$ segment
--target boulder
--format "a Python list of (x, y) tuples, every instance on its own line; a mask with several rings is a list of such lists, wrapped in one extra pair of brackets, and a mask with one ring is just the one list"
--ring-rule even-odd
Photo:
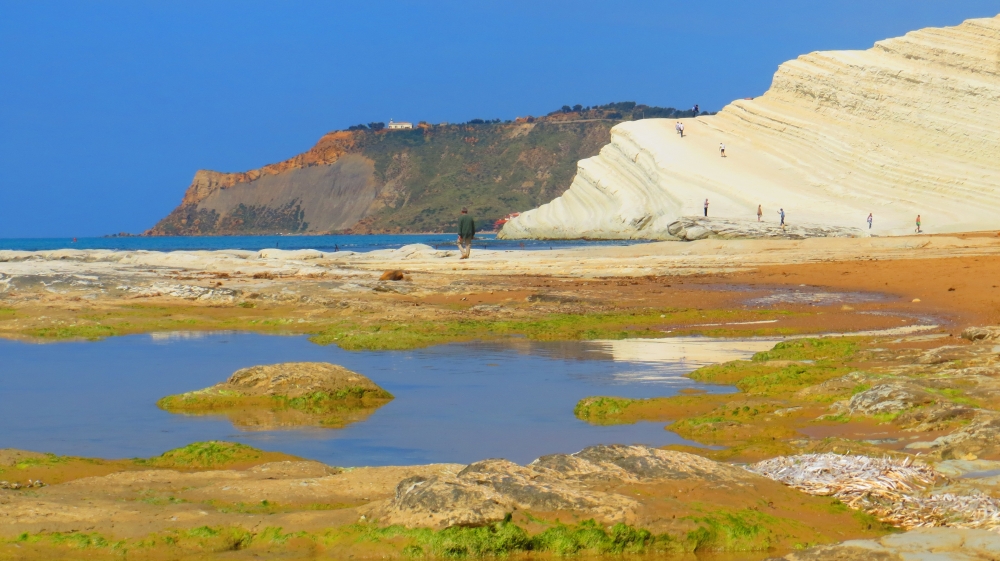
[(1000, 338), (1000, 326), (985, 326), (983, 327), (969, 327), (962, 331), (961, 337), (973, 342), (980, 341), (991, 341)]
[(936, 401), (935, 396), (917, 387), (902, 383), (895, 382), (876, 386), (853, 396), (847, 406), (852, 414), (875, 415), (902, 412), (918, 406), (927, 404)]
[(703, 226), (697, 225), (684, 229), (684, 239), (688, 241), (693, 241), (703, 239), (708, 237), (714, 233), (714, 232)]
[(744, 470), (690, 454), (639, 446), (612, 445), (589, 447), (577, 453), (544, 456), (525, 466), (501, 459), (491, 459), (473, 463), (455, 475), (440, 475), (428, 478), (411, 478), (398, 483), (395, 497), (372, 514), (384, 523), (441, 528), (458, 525), (484, 525), (499, 521), (515, 510), (529, 509), (536, 512), (557, 512), (614, 523), (631, 520), (640, 504), (631, 497), (607, 490), (621, 483), (636, 484), (695, 479), (729, 483), (745, 481), (752, 476)]
[(302, 397), (317, 393), (327, 393), (333, 395), (344, 392), (359, 395), (369, 394), (381, 398), (392, 398), (390, 394), (366, 377), (341, 366), (323, 362), (298, 362), (256, 366), (240, 369), (233, 373), (225, 383), (212, 387), (225, 390), (234, 391), (246, 396), (283, 396), (291, 398)]
[(257, 366), (241, 369), (232, 374), (226, 382), (204, 389), (166, 397), (157, 402), (158, 407), (173, 413), (226, 415), (237, 427), (249, 429), (268, 429), (309, 425), (330, 428), (339, 428), (364, 419), (376, 409), (393, 399), (392, 395), (363, 375), (329, 363), (304, 362)]

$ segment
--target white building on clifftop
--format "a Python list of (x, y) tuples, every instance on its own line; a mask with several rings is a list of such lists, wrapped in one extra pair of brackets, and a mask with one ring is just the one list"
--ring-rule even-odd
[(391, 118), (389, 122), (387, 128), (390, 130), (395, 130), (412, 129), (413, 127), (412, 123), (408, 122), (394, 122)]

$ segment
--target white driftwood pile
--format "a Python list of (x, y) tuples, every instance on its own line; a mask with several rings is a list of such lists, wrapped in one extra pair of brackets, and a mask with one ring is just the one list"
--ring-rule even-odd
[(931, 487), (948, 479), (927, 465), (907, 459), (876, 458), (831, 454), (809, 454), (770, 459), (748, 466), (749, 470), (813, 495), (834, 496), (852, 508), (862, 510), (885, 522), (908, 529), (925, 526), (943, 526), (1000, 530), (1000, 500), (981, 494), (969, 495), (940, 494), (932, 496), (929, 492)]

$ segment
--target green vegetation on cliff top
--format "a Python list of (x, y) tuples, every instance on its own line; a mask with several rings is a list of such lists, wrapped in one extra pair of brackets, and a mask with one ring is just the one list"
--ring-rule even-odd
[[(475, 119), (463, 124), (422, 124), (406, 131), (360, 125), (349, 128), (352, 139), (346, 153), (360, 155), (374, 163), (373, 181), (379, 191), (375, 201), (345, 233), (389, 233), (454, 231), (457, 208), (469, 206), (479, 229), (492, 229), (494, 222), (510, 213), (527, 211), (553, 199), (568, 189), (580, 160), (594, 156), (609, 142), (611, 127), (623, 121), (660, 117), (691, 117), (691, 111), (622, 102), (593, 107), (567, 106), (548, 115), (508, 121)], [(234, 201), (231, 208), (222, 211), (180, 205), (150, 231), (158, 235), (259, 234), (293, 232), (322, 234), (309, 224), (302, 209), (291, 201), (274, 207)]]

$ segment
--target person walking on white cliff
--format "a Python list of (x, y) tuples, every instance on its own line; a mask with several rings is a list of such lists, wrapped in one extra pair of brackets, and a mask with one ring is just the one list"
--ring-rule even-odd
[(470, 255), (472, 242), (475, 232), (475, 224), (473, 218), (468, 213), (468, 208), (462, 208), (460, 217), (458, 223), (458, 244), (461, 254), (460, 259), (468, 259)]
[(725, 158), (726, 157), (725, 148), (726, 150), (724, 143), (721, 143), (720, 141), (720, 153), (721, 157)]
[(918, 214), (916, 218), (916, 224), (915, 233), (921, 233), (921, 216)]
[(783, 230), (785, 229), (785, 213), (783, 209), (784, 208), (780, 208), (778, 212), (778, 213), (780, 217), (780, 225)]
[(759, 204), (758, 206), (757, 213), (757, 218), (758, 222), (761, 222), (762, 216), (762, 205)]
[(870, 230), (872, 228), (873, 220), (873, 215), (874, 214), (870, 213), (867, 218), (868, 229)]
[(708, 215), (709, 204), (709, 200), (706, 198), (703, 207), (704, 205), (704, 216), (707, 217)]

